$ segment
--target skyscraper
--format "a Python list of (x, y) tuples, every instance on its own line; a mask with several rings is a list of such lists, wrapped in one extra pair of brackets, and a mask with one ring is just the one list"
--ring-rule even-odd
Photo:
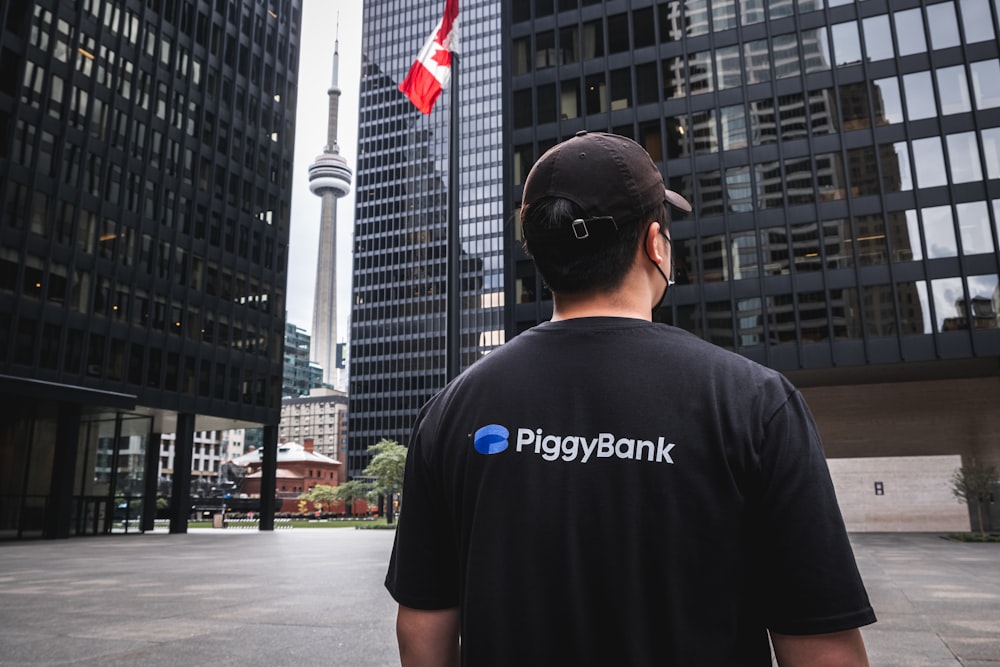
[(337, 141), (340, 91), (338, 84), (339, 56), (339, 40), (334, 48), (332, 84), (328, 91), (329, 99), (328, 132), (327, 142), (323, 152), (309, 169), (310, 190), (322, 198), (322, 203), (313, 314), (311, 360), (319, 365), (323, 372), (323, 384), (331, 387), (339, 384), (339, 377), (337, 353), (336, 218), (337, 200), (350, 192), (352, 173), (345, 159), (340, 155)]
[[(662, 319), (787, 374), (805, 388), (832, 458), (952, 456), (940, 484), (945, 488), (956, 456), (1000, 462), (996, 441), (1000, 339), (997, 232), (1000, 228), (1000, 94), (1000, 60), (996, 1), (962, 0), (892, 2), (681, 0), (604, 3), (588, 0), (514, 1), (503, 30), (510, 69), (504, 84), (510, 141), (505, 173), (514, 185), (505, 214), (515, 217), (523, 180), (535, 159), (548, 147), (582, 129), (612, 131), (639, 140), (658, 163), (670, 186), (694, 202), (695, 213), (679, 217), (670, 225), (678, 279)], [(508, 299), (514, 333), (549, 317), (552, 304), (511, 226), (508, 238)], [(871, 483), (851, 492), (870, 496)]]
[[(264, 427), (266, 451), (276, 451), (282, 380), (283, 327), (300, 18), (300, 0), (204, 0), (185, 2), (166, 0), (28, 0), (0, 4), (0, 360), (0, 535), (7, 538), (117, 532), (122, 511), (152, 528), (160, 433), (177, 433), (171, 531), (185, 531), (194, 432), (225, 428)], [(272, 456), (264, 487), (274, 484)]]
[[(420, 405), (444, 385), (446, 377), (447, 209), (449, 168), (460, 169), (461, 321), (460, 359), (464, 367), (503, 341), (502, 164), (500, 2), (463, 2), (460, 9), (461, 49), (458, 74), (427, 117), (416, 110), (396, 88), (444, 10), (444, 0), (378, 0), (365, 3), (363, 46), (364, 59), (360, 95), (351, 336), (350, 413), (348, 475), (357, 476), (368, 462), (367, 448), (385, 436), (404, 444)], [(460, 165), (448, 165), (449, 111), (456, 89), (460, 98)]]

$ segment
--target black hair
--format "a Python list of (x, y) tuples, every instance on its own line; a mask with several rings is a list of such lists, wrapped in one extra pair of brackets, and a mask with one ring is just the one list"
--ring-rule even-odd
[[(619, 287), (635, 261), (636, 249), (648, 223), (655, 220), (666, 226), (669, 219), (669, 211), (665, 203), (661, 203), (652, 210), (644, 213), (641, 220), (615, 219), (616, 232), (601, 235), (596, 239), (577, 240), (570, 231), (573, 221), (585, 216), (577, 205), (564, 198), (548, 197), (522, 208), (521, 219), (525, 250), (532, 256), (537, 269), (545, 282), (553, 292), (570, 294), (591, 291), (610, 291)], [(566, 230), (563, 234), (552, 232)]]

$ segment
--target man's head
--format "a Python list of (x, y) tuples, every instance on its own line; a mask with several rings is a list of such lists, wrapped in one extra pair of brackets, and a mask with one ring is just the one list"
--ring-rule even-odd
[(661, 173), (644, 149), (632, 140), (622, 136), (584, 131), (547, 151), (533, 166), (525, 182), (522, 201), (521, 220), (526, 249), (532, 256), (541, 275), (554, 292), (567, 294), (591, 291), (608, 291), (617, 288), (634, 263), (640, 241), (650, 222), (657, 221), (665, 231), (668, 221), (670, 205), (690, 212), (691, 206), (682, 196), (665, 189)]

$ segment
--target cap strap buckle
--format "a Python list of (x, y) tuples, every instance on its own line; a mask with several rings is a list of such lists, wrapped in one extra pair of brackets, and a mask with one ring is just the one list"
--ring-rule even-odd
[(582, 240), (588, 238), (590, 234), (585, 222), (582, 218), (578, 218), (572, 221), (572, 230), (577, 240)]

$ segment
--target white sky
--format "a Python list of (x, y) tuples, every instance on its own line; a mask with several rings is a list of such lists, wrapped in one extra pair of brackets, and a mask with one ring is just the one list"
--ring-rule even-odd
[[(362, 0), (303, 0), (303, 8), (298, 80), (298, 96), (291, 210), (290, 242), (286, 304), (287, 320), (311, 332), (321, 200), (308, 189), (308, 168), (322, 152), (326, 143), (329, 99), (327, 91), (332, 81), (333, 55), (339, 14), (339, 71), (338, 86), (342, 92), (339, 108), (338, 137), (339, 151), (354, 173), (357, 166), (357, 113), (360, 77)], [(351, 242), (354, 219), (354, 194), (352, 185), (352, 193), (338, 201), (337, 222), (338, 342), (347, 341), (350, 302)]]

